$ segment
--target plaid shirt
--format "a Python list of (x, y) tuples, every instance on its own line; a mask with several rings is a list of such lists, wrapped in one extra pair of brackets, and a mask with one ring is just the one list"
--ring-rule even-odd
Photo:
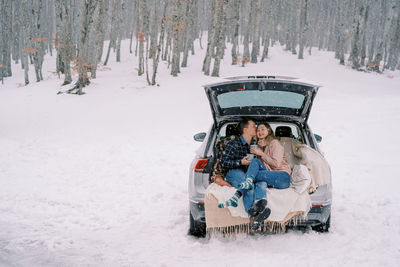
[[(234, 169), (240, 169), (247, 170), (247, 166), (241, 165), (241, 161), (249, 152), (250, 154), (250, 147), (241, 135), (240, 138), (237, 138), (229, 142), (226, 148), (222, 154), (221, 164), (223, 168), (227, 170)], [(251, 145), (252, 143), (253, 145), (253, 139), (252, 141)]]

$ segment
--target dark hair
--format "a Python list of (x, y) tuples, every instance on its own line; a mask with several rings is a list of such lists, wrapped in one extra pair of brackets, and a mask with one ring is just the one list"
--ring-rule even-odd
[(240, 123), (239, 121), (238, 127), (241, 135), (242, 133), (243, 135), (243, 132), (244, 128), (248, 127), (249, 123), (249, 121), (253, 121), (253, 119), (251, 118), (241, 118)]

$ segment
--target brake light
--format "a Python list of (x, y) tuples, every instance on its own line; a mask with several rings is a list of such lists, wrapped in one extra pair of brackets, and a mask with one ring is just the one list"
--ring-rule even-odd
[(246, 89), (243, 88), (238, 88), (235, 90), (242, 91)]
[(208, 163), (208, 159), (199, 159), (195, 166), (194, 171), (197, 172), (204, 172), (205, 169)]
[(312, 207), (322, 207), (324, 205), (312, 205)]

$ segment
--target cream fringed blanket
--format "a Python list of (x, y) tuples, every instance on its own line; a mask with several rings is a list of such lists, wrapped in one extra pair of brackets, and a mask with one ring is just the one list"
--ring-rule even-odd
[[(294, 168), (294, 172), (292, 176), (292, 186), (286, 189), (278, 189), (268, 188), (267, 193), (268, 207), (272, 210), (269, 218), (265, 221), (263, 231), (279, 232), (284, 230), (286, 225), (291, 222), (295, 223), (300, 220), (305, 220), (307, 214), (311, 207), (311, 202), (309, 194), (306, 189), (310, 185), (311, 179), (304, 166), (299, 165)], [(245, 212), (242, 198), (239, 199), (238, 208), (230, 207), (221, 209), (217, 207), (218, 203), (226, 202), (237, 190), (232, 187), (222, 186), (212, 183), (207, 187), (205, 198), (205, 209), (207, 233), (208, 236), (222, 234), (245, 233), (249, 232), (250, 221), (246, 212)]]

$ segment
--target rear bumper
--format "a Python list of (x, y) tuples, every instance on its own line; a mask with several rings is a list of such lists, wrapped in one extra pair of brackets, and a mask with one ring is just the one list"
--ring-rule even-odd
[[(322, 223), (326, 223), (330, 215), (331, 211), (331, 205), (327, 205), (325, 206), (320, 206), (312, 207), (308, 214), (307, 215), (307, 221), (302, 222), (297, 225), (310, 225), (312, 226), (317, 225)], [(192, 215), (194, 220), (198, 222), (205, 223), (205, 215), (204, 204), (200, 204), (197, 202), (189, 201), (190, 211)]]
[(313, 226), (318, 225), (322, 223), (326, 223), (330, 215), (331, 211), (331, 205), (328, 205), (324, 206), (320, 206), (312, 207), (308, 214), (307, 215), (307, 221), (299, 223), (298, 225), (308, 225)]

